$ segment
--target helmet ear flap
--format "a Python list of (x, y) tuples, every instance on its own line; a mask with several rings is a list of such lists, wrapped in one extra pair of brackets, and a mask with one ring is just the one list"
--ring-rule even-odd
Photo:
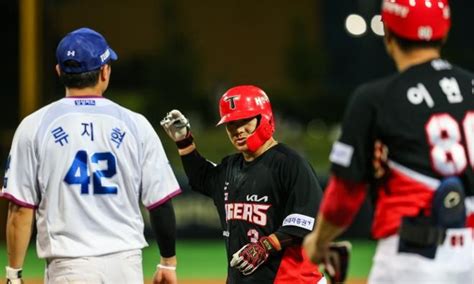
[(264, 143), (272, 137), (275, 129), (273, 117), (269, 117), (262, 115), (260, 121), (259, 125), (253, 133), (247, 137), (247, 147), (250, 152), (254, 152), (258, 150)]
[(273, 136), (274, 130), (275, 130), (274, 123), (273, 119), (271, 118), (266, 122), (261, 125), (262, 129), (261, 130), (261, 136), (265, 138), (265, 141), (269, 139)]

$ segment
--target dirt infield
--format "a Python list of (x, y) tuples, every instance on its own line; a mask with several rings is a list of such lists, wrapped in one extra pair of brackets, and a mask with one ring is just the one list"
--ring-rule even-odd
[[(184, 279), (186, 280), (179, 280), (179, 284), (224, 284), (226, 280), (218, 280), (214, 279), (210, 280), (202, 280), (204, 279), (198, 280), (188, 280)], [(366, 283), (366, 279), (351, 279), (346, 282), (346, 284), (364, 284)], [(25, 279), (25, 284), (41, 284), (43, 283), (43, 279)], [(147, 284), (151, 283), (151, 279), (144, 282)]]

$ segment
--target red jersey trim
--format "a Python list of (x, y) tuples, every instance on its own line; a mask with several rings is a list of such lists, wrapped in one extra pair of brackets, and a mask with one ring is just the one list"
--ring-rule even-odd
[(151, 210), (161, 205), (166, 202), (170, 199), (180, 194), (182, 191), (179, 187), (178, 189), (171, 193), (166, 196), (158, 201), (146, 207), (148, 209), (146, 210)]
[(20, 200), (16, 198), (12, 195), (8, 193), (0, 193), (0, 198), (3, 198), (8, 200), (19, 206), (33, 209), (37, 209), (39, 207), (36, 205), (27, 203)]
[(63, 98), (70, 99), (80, 99), (84, 98), (91, 99), (102, 99), (105, 97), (101, 96), (87, 95), (89, 96), (67, 96)]
[(434, 190), (438, 188), (441, 183), (439, 179), (434, 178), (424, 175), (406, 167), (391, 160), (388, 161), (388, 166), (392, 169), (393, 169), (410, 178), (417, 182), (424, 184), (428, 187)]
[[(467, 217), (466, 223), (466, 227), (469, 227), (474, 228), (474, 196), (467, 196), (465, 200), (466, 209)], [(473, 231), (473, 238), (474, 236), (474, 229)]]
[(431, 204), (434, 193), (441, 182), (436, 179), (429, 177), (391, 161), (388, 162), (391, 169), (390, 177), (385, 184), (377, 188), (377, 199), (372, 226), (372, 234), (375, 239), (384, 238), (393, 235), (397, 233), (403, 216), (412, 217), (418, 216), (421, 213), (428, 214), (431, 210)]

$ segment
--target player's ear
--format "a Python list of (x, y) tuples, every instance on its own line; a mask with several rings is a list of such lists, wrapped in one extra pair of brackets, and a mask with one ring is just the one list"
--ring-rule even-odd
[(62, 75), (61, 74), (61, 71), (59, 65), (60, 64), (56, 64), (55, 69), (58, 76)]
[(391, 57), (393, 53), (393, 43), (395, 40), (391, 32), (385, 26), (384, 29), (384, 38), (383, 36), (384, 43), (386, 50), (387, 54), (388, 53)]
[(105, 65), (101, 67), (100, 72), (100, 77), (101, 81), (105, 81), (109, 79), (111, 72), (111, 66), (109, 64), (105, 64)]

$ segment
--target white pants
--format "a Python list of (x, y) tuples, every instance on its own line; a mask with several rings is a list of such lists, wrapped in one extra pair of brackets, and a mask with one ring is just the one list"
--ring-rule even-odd
[(60, 258), (48, 259), (45, 274), (45, 284), (103, 284), (143, 284), (142, 259), (142, 255), (141, 250), (132, 250), (128, 251), (99, 256), (71, 258)]
[(473, 229), (467, 228), (463, 229), (451, 229), (447, 231), (447, 235), (443, 245), (439, 246), (434, 259), (429, 259), (420, 255), (411, 253), (398, 253), (398, 235), (379, 240), (373, 261), (373, 265), (370, 273), (368, 283), (371, 284), (393, 284), (397, 283), (404, 284), (474, 284), (474, 247), (473, 243), (474, 233)]

